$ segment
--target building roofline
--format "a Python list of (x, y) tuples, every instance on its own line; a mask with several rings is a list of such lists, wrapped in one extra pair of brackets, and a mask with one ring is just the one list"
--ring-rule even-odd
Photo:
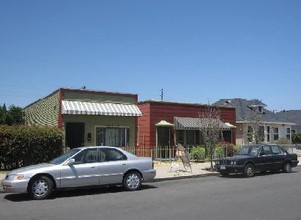
[(42, 100), (46, 99), (51, 96), (55, 94), (55, 93), (64, 92), (70, 92), (83, 93), (96, 94), (105, 94), (115, 96), (123, 96), (135, 98), (138, 103), (138, 94), (124, 93), (116, 92), (112, 92), (97, 90), (82, 89), (78, 89), (66, 88), (62, 87), (54, 91), (46, 96), (35, 101), (24, 107), (23, 109), (25, 109)]
[(179, 105), (183, 106), (183, 105), (187, 106), (204, 107), (215, 107), (220, 108), (235, 109), (235, 107), (231, 106), (222, 106), (212, 105), (197, 103), (180, 102), (165, 101), (157, 100), (144, 100), (146, 101), (141, 101), (137, 103), (140, 104), (154, 104), (171, 105)]

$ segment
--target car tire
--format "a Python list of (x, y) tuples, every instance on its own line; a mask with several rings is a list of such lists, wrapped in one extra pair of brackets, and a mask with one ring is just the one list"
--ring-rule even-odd
[(53, 189), (53, 182), (49, 177), (45, 176), (38, 176), (31, 180), (29, 186), (28, 190), (30, 195), (33, 199), (40, 200), (44, 199), (49, 198), (52, 193)]
[(292, 171), (292, 164), (289, 162), (285, 162), (283, 166), (283, 172), (287, 173), (291, 173)]
[(220, 174), (224, 177), (230, 176), (229, 175), (229, 173), (225, 172), (220, 172)]
[(255, 171), (254, 166), (251, 164), (247, 164), (244, 169), (244, 176), (247, 177), (253, 177), (255, 173)]
[(141, 186), (142, 181), (140, 173), (139, 173), (135, 171), (131, 171), (131, 172), (126, 173), (123, 179), (123, 186), (126, 190), (131, 191), (138, 190)]

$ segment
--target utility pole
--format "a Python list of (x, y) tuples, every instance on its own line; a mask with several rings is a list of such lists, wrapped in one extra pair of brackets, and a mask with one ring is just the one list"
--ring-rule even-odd
[(164, 94), (163, 87), (161, 90), (161, 96), (160, 94), (161, 98), (161, 101), (163, 101)]

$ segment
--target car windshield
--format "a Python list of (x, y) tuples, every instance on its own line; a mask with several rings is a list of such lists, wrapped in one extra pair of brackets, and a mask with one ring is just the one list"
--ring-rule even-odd
[(68, 152), (56, 158), (49, 162), (52, 164), (56, 164), (55, 165), (63, 163), (65, 160), (71, 157), (75, 154), (81, 150), (79, 149), (73, 149)]
[(237, 155), (244, 155), (253, 156), (257, 156), (259, 151), (259, 147), (257, 146), (244, 146), (246, 147), (242, 147), (236, 154)]

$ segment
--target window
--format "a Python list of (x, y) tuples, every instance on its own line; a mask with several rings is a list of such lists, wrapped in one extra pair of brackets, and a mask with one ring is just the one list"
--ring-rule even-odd
[(272, 149), (272, 153), (275, 155), (282, 155), (283, 153), (282, 149), (277, 146), (272, 146), (271, 149)]
[(270, 126), (267, 126), (267, 142), (270, 142)]
[(272, 153), (272, 152), (269, 146), (264, 146), (262, 149), (263, 156), (264, 155), (271, 155)]
[(277, 127), (273, 129), (274, 135), (274, 140), (279, 140), (279, 132)]
[(95, 149), (90, 149), (84, 150), (78, 154), (74, 156), (75, 162), (75, 164), (92, 163), (94, 163), (98, 161), (98, 154), (97, 149), (93, 148)]
[(100, 156), (101, 160), (100, 161), (102, 162), (107, 161), (105, 162), (112, 161), (126, 160), (127, 158), (123, 153), (115, 149), (101, 149), (100, 152)]
[(121, 147), (128, 146), (129, 144), (129, 128), (102, 128), (98, 127), (97, 129), (96, 127), (96, 144), (102, 146), (112, 146)]
[(286, 138), (287, 140), (291, 140), (291, 129), (290, 128), (286, 128)]
[(253, 141), (253, 128), (250, 126), (248, 126), (247, 135), (247, 141), (250, 143), (254, 142)]

